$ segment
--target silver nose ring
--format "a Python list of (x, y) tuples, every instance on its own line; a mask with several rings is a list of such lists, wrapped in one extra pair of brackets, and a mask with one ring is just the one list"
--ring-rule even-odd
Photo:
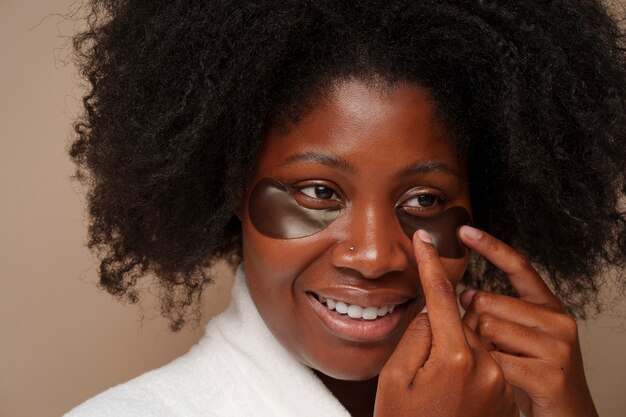
[(350, 246), (349, 249), (350, 251), (354, 251), (355, 249), (355, 247), (354, 246)]

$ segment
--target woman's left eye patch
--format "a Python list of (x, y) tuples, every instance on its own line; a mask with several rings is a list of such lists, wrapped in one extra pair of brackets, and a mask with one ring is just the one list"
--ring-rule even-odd
[[(256, 184), (250, 196), (249, 205), (249, 214), (253, 225), (260, 233), (271, 238), (290, 239), (306, 237), (321, 231), (333, 222), (340, 214), (340, 209), (311, 209), (298, 204), (291, 194), (287, 186), (275, 180), (265, 177)], [(326, 187), (316, 186), (311, 186), (306, 189), (308, 197), (322, 198), (329, 194), (327, 198), (331, 198), (334, 192)], [(323, 197), (316, 197), (317, 193)], [(309, 196), (308, 192), (315, 193)]]
[[(253, 225), (260, 233), (270, 238), (285, 239), (293, 239), (306, 237), (324, 230), (342, 213), (341, 206), (334, 206), (330, 208), (316, 209), (304, 207), (295, 200), (289, 188), (285, 184), (270, 178), (263, 178), (255, 185), (251, 193), (248, 205), (250, 218)], [(435, 216), (425, 217), (420, 217), (408, 214), (401, 206), (396, 211), (396, 216), (399, 224), (406, 235), (411, 239), (416, 230), (421, 228), (429, 232), (433, 238), (433, 243), (439, 252), (440, 256), (448, 258), (462, 258), (465, 253), (464, 247), (457, 237), (457, 228), (471, 223), (471, 216), (464, 207), (456, 206), (448, 209)], [(298, 190), (309, 197), (326, 201), (332, 198), (334, 191), (324, 186), (312, 185)], [(359, 242), (351, 242), (357, 246)]]

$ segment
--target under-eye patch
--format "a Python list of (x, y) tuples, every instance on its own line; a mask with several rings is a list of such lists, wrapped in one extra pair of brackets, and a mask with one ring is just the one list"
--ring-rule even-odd
[(450, 258), (462, 258), (465, 254), (464, 245), (458, 240), (457, 231), (462, 225), (470, 225), (471, 221), (471, 217), (465, 208), (458, 206), (454, 206), (433, 217), (417, 217), (409, 214), (399, 207), (396, 212), (400, 225), (407, 236), (412, 239), (413, 235), (418, 229), (422, 229), (428, 232), (431, 236), (433, 244), (437, 249), (441, 257)]
[(251, 194), (249, 202), (249, 215), (254, 226), (263, 235), (274, 238), (289, 239), (307, 237), (324, 229), (334, 221), (340, 215), (340, 210), (327, 210), (310, 209), (302, 206), (296, 202), (287, 186), (273, 179), (265, 178), (257, 183)]
[[(249, 201), (249, 216), (254, 227), (262, 234), (268, 237), (280, 239), (291, 239), (307, 237), (323, 230), (327, 227), (338, 217), (342, 210), (338, 209), (312, 209), (304, 207), (295, 200), (287, 186), (273, 179), (264, 178), (257, 183), (252, 191)], [(433, 217), (418, 217), (408, 214), (400, 206), (396, 211), (398, 221), (405, 234), (411, 239), (416, 230), (423, 229), (431, 234), (434, 246), (438, 249), (440, 256), (448, 258), (462, 258), (465, 253), (464, 247), (457, 237), (457, 231), (460, 226), (470, 224), (471, 220), (469, 213), (463, 207), (455, 206)]]

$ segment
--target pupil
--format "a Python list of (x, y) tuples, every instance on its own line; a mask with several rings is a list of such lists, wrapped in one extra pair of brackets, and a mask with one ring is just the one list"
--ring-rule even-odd
[(435, 198), (434, 196), (425, 194), (426, 195), (421, 195), (417, 196), (419, 205), (423, 207), (429, 207), (433, 206), (435, 202)]
[(329, 199), (333, 196), (333, 191), (326, 187), (321, 185), (315, 187), (315, 194), (317, 198), (324, 199)]

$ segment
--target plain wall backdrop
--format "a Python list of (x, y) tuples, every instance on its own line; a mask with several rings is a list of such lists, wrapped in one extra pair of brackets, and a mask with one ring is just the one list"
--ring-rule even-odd
[[(203, 326), (186, 328), (178, 334), (170, 334), (150, 299), (142, 307), (122, 305), (96, 287), (97, 260), (85, 247), (87, 222), (80, 188), (71, 178), (73, 166), (66, 155), (66, 148), (72, 133), (72, 120), (78, 111), (83, 90), (72, 66), (67, 63), (67, 37), (74, 32), (73, 23), (55, 15), (67, 13), (74, 0), (0, 0), (0, 283), (0, 417), (59, 416), (81, 402), (105, 389), (165, 363), (184, 352), (203, 334)], [(626, 303), (622, 300), (598, 319), (579, 325), (588, 380), (600, 414), (605, 417), (623, 417), (626, 413)], [(204, 293), (204, 321), (225, 308), (229, 301), (230, 273), (224, 269), (223, 279)]]

